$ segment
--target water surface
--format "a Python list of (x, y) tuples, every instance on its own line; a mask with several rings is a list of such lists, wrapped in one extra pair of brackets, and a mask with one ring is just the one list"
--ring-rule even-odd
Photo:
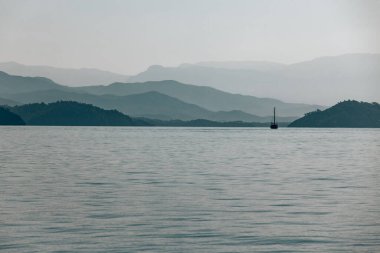
[(380, 252), (380, 129), (286, 129), (272, 130), (261, 128), (173, 128), (85, 127), (0, 127), (0, 251), (5, 252)]

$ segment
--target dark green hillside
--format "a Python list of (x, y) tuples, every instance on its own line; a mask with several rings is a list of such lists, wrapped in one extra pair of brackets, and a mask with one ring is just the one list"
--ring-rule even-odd
[(380, 105), (377, 103), (370, 103), (354, 101), (345, 101), (339, 103), (334, 106), (323, 111), (318, 110), (313, 112), (308, 113), (303, 117), (291, 123), (288, 127), (358, 127), (356, 128), (364, 127), (362, 128), (371, 127), (380, 127)]
[[(20, 106), (16, 106), (12, 108), (12, 111), (16, 113), (22, 117), (28, 125), (50, 125), (73, 126), (132, 126), (136, 124), (131, 118), (115, 110), (106, 110), (87, 104), (75, 102), (62, 101), (48, 104), (42, 103), (29, 104)], [(139, 124), (144, 123), (140, 119)]]
[(2, 107), (0, 107), (0, 125), (25, 125), (25, 123), (21, 118), (21, 117), (14, 113), (10, 111), (9, 110), (9, 109)]

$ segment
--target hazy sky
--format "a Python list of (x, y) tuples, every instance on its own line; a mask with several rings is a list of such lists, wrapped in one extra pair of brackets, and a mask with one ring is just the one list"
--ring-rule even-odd
[(0, 0), (0, 62), (9, 61), (37, 65), (49, 65), (61, 67), (93, 67), (128, 74), (133, 74), (146, 69), (149, 65), (158, 64), (168, 66), (210, 60), (264, 60), (291, 63), (321, 56), (363, 52), (380, 53), (380, 1), (352, 0), (337, 1), (329, 0), (101, 0)]

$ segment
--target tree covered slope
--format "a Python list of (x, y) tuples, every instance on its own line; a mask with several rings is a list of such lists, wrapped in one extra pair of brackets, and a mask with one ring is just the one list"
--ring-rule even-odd
[(377, 103), (370, 103), (354, 101), (345, 101), (337, 104), (332, 107), (327, 109), (323, 111), (318, 110), (313, 112), (308, 113), (303, 117), (292, 122), (288, 127), (380, 127), (380, 105)]
[[(48, 104), (42, 103), (36, 103), (13, 107), (11, 110), (22, 117), (28, 125), (50, 125), (73, 126), (132, 126), (137, 124), (130, 117), (115, 110), (106, 110), (87, 104), (68, 101), (61, 101)], [(139, 120), (139, 124), (143, 123)]]
[(22, 118), (18, 115), (10, 111), (8, 108), (0, 107), (0, 125), (25, 125), (25, 123)]

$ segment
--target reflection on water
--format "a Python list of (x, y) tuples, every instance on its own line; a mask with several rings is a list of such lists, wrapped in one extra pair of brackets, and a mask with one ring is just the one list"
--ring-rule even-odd
[(207, 128), (140, 128), (86, 127), (0, 127), (0, 249), (9, 252), (255, 252), (380, 252), (380, 129), (280, 129), (276, 131), (267, 129)]

